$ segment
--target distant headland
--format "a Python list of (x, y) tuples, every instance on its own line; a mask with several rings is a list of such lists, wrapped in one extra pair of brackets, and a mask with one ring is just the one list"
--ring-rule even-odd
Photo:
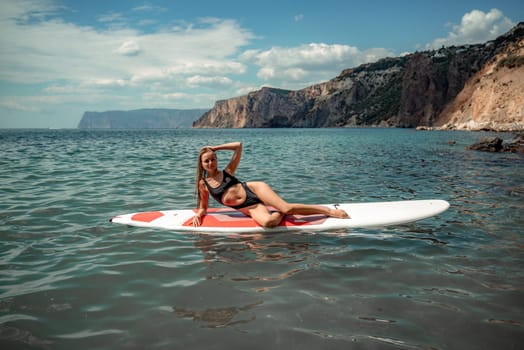
[(191, 128), (193, 122), (207, 111), (207, 109), (136, 109), (138, 110), (123, 111), (87, 112), (84, 113), (78, 125), (78, 129), (155, 129), (178, 128)]

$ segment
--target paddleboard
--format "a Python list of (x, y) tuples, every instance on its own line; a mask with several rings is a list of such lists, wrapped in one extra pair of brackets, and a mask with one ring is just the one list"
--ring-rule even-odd
[(379, 227), (403, 224), (420, 220), (440, 214), (449, 208), (449, 203), (444, 200), (408, 200), (403, 201), (353, 203), (333, 204), (324, 206), (333, 208), (337, 207), (343, 209), (350, 215), (350, 219), (340, 219), (327, 217), (323, 215), (288, 215), (276, 228), (264, 228), (249, 217), (236, 210), (228, 208), (220, 208), (208, 209), (208, 213), (203, 217), (202, 224), (196, 228), (192, 224), (192, 220), (195, 214), (195, 210), (167, 210), (133, 213), (115, 216), (109, 222), (127, 225), (181, 231), (201, 232), (212, 234), (251, 233), (285, 231), (326, 231), (350, 228), (358, 228)]

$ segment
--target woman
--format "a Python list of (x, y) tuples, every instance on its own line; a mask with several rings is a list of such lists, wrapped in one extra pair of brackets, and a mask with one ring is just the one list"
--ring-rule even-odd
[[(208, 208), (208, 202), (210, 194), (220, 203), (238, 210), (251, 217), (263, 227), (274, 227), (278, 225), (286, 214), (299, 214), (304, 215), (319, 214), (339, 218), (349, 218), (348, 214), (340, 209), (332, 209), (323, 206), (288, 203), (280, 197), (265, 182), (240, 182), (234, 175), (241, 159), (242, 145), (239, 141), (215, 146), (203, 147), (199, 152), (196, 178), (197, 212), (193, 220), (193, 226), (199, 226)], [(229, 164), (221, 172), (218, 168), (217, 159), (215, 151), (230, 150), (234, 152)], [(270, 212), (266, 206), (271, 206), (277, 210)]]

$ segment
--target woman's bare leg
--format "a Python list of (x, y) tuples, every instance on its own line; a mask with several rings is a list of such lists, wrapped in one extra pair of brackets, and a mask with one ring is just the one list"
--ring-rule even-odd
[(270, 186), (263, 182), (248, 182), (247, 185), (261, 200), (266, 205), (271, 206), (283, 214), (295, 214), (304, 215), (321, 214), (332, 217), (341, 218), (350, 218), (344, 210), (338, 209), (331, 209), (327, 207), (316, 205), (310, 205), (295, 203), (289, 203), (284, 200), (277, 194), (274, 191)]
[(275, 227), (281, 222), (285, 215), (280, 212), (271, 212), (267, 209), (265, 205), (261, 204), (258, 204), (252, 207), (241, 209), (244, 214), (248, 215), (259, 224), (264, 227)]

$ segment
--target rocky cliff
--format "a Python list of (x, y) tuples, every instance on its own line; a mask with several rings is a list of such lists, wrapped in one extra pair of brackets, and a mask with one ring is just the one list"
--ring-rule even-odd
[(78, 126), (81, 129), (121, 129), (164, 128), (189, 128), (195, 120), (207, 111), (207, 109), (138, 109), (140, 110), (122, 111), (90, 112), (85, 112)]
[[(508, 33), (492, 41), (482, 44), (442, 48), (438, 50), (419, 52), (401, 57), (383, 59), (376, 62), (345, 70), (332, 80), (295, 91), (267, 88), (252, 92), (247, 95), (217, 102), (214, 107), (193, 123), (193, 127), (237, 128), (256, 127), (342, 127), (365, 126), (400, 127), (423, 127), (468, 128), (482, 126), (497, 130), (503, 118), (505, 131), (508, 125), (521, 130), (523, 123), (522, 102), (524, 91), (519, 84), (523, 71), (522, 41), (524, 37), (524, 23), (520, 23)], [(467, 98), (474, 93), (467, 94), (465, 90), (474, 91), (481, 86), (485, 94), (476, 94), (474, 99)], [(478, 107), (490, 92), (490, 105), (482, 108)], [(499, 77), (492, 76), (496, 67)], [(493, 111), (501, 118), (495, 121)]]
[(448, 104), (435, 123), (441, 129), (486, 130), (515, 131), (524, 129), (524, 37), (506, 48), (497, 55), (470, 79), (466, 83), (463, 89), (452, 102)]

